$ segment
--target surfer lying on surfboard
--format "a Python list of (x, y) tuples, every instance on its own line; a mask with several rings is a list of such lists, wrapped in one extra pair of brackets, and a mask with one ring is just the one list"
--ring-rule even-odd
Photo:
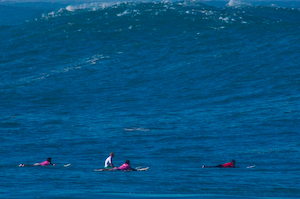
[(220, 164), (216, 166), (207, 166), (203, 165), (202, 168), (211, 168), (215, 167), (224, 168), (231, 168), (235, 167), (235, 162), (236, 164), (235, 160), (231, 160), (233, 161), (224, 164)]
[(47, 160), (43, 162), (39, 163), (36, 163), (32, 165), (22, 164), (19, 165), (19, 167), (30, 166), (46, 166), (51, 165), (56, 166), (56, 164), (54, 164), (51, 162), (51, 158), (49, 158), (51, 157), (47, 158)]
[(117, 168), (119, 169), (116, 170), (127, 171), (136, 171), (136, 169), (133, 169), (130, 165), (130, 161), (128, 160), (126, 160), (124, 164)]
[(148, 169), (148, 167), (144, 168), (139, 168), (135, 169), (130, 166), (130, 161), (128, 160), (126, 160), (124, 164), (123, 164), (119, 167), (109, 168), (99, 169), (95, 169), (95, 171), (114, 171), (118, 170), (123, 171), (143, 171)]

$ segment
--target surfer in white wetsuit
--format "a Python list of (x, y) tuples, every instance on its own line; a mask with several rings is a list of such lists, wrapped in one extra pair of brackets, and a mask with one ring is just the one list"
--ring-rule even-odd
[(114, 154), (115, 153), (111, 152), (109, 157), (105, 160), (105, 169), (110, 169), (114, 168), (114, 166), (112, 160), (114, 156)]

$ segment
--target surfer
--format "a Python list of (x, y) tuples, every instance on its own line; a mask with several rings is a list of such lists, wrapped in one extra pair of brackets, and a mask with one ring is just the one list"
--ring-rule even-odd
[(117, 170), (126, 171), (137, 171), (137, 169), (133, 169), (130, 165), (130, 161), (128, 160), (126, 160), (124, 164), (117, 168)]
[(51, 165), (56, 166), (56, 164), (54, 164), (51, 162), (51, 158), (49, 158), (51, 157), (47, 158), (47, 160), (43, 162), (39, 163), (36, 163), (32, 165), (22, 164), (19, 165), (19, 167), (30, 166), (46, 166)]
[(146, 171), (150, 168), (148, 167), (143, 167), (145, 168), (138, 167), (134, 169), (130, 166), (130, 161), (128, 160), (126, 160), (124, 164), (123, 164), (119, 167), (110, 168), (98, 169), (94, 169), (94, 171), (119, 171), (117, 170), (122, 171)]
[(125, 171), (141, 171), (146, 170), (149, 168), (147, 167), (148, 168), (138, 169), (133, 169), (130, 165), (130, 161), (128, 160), (126, 160), (124, 164), (123, 164), (119, 167), (110, 168), (98, 169), (93, 170), (96, 171), (118, 171), (116, 170)]
[(105, 160), (105, 169), (113, 169), (114, 167), (112, 160), (114, 156), (114, 154), (115, 153), (111, 152), (109, 157)]
[(211, 168), (215, 167), (224, 168), (231, 168), (235, 167), (235, 163), (236, 163), (234, 159), (232, 161), (224, 164), (220, 164), (216, 166), (207, 166), (203, 165), (202, 168)]

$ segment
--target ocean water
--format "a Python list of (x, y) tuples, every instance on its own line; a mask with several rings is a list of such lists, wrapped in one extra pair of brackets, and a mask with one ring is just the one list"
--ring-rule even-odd
[[(300, 11), (295, 3), (242, 4), (237, 1), (222, 2), (180, 1), (158, 2), (97, 2), (85, 4), (32, 3), (16, 4), (5, 2), (0, 3), (0, 127), (0, 198), (190, 198), (300, 198), (300, 116)], [(149, 171), (137, 172), (95, 172), (94, 169), (102, 168), (110, 152), (115, 152), (114, 163), (117, 167), (129, 158), (133, 167), (149, 167)], [(50, 156), (57, 167), (17, 167), (21, 163), (31, 164), (44, 161)], [(226, 169), (214, 168), (201, 169), (202, 165), (216, 165), (230, 161), (235, 158), (237, 168)], [(62, 166), (71, 163), (69, 167)]]

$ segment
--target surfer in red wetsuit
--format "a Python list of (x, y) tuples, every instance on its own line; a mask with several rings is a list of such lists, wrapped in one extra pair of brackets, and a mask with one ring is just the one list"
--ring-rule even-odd
[(117, 168), (117, 170), (126, 171), (136, 171), (136, 169), (133, 169), (130, 165), (130, 161), (128, 160), (126, 160), (124, 164)]
[(235, 160), (231, 160), (233, 161), (223, 164), (222, 164), (215, 166), (207, 166), (203, 165), (202, 168), (211, 168), (215, 167), (224, 168), (231, 168), (235, 167), (235, 162), (236, 164)]
[(22, 164), (19, 165), (19, 167), (30, 166), (46, 166), (50, 165), (57, 166), (51, 162), (51, 158), (47, 158), (47, 160), (43, 162), (39, 163), (36, 163), (32, 165)]

